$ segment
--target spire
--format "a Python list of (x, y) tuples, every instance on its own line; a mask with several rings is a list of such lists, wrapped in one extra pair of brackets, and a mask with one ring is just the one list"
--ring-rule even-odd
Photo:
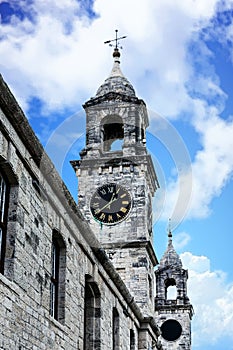
[(119, 40), (126, 38), (126, 36), (121, 37), (119, 38), (117, 37), (117, 33), (118, 31), (116, 29), (116, 38), (112, 40), (105, 41), (106, 44), (107, 42), (110, 46), (114, 46), (112, 44), (113, 41), (115, 44), (113, 55), (114, 62), (113, 63), (113, 67), (109, 76), (99, 88), (96, 93), (96, 97), (102, 96), (110, 92), (114, 92), (122, 94), (127, 96), (131, 96), (135, 97), (135, 92), (133, 87), (130, 82), (126, 79), (121, 70), (120, 65), (120, 53), (119, 48), (121, 48), (119, 45)]
[(172, 238), (171, 223), (169, 218), (168, 235), (168, 244), (167, 249), (164, 254), (160, 261), (160, 267), (171, 266), (178, 266), (182, 268), (182, 264), (181, 260), (179, 256), (175, 250), (173, 246)]
[(171, 224), (171, 219), (169, 217), (168, 232), (168, 247), (172, 247), (174, 249), (173, 247), (172, 240)]
[(112, 77), (120, 76), (121, 77), (125, 78), (120, 68), (120, 50), (119, 52), (118, 48), (114, 48), (113, 56), (114, 60), (114, 62), (112, 70), (110, 74), (109, 78)]

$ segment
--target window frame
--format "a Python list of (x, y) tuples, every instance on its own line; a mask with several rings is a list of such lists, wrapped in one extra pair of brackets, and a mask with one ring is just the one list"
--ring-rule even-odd
[(119, 313), (116, 307), (113, 307), (112, 314), (112, 344), (113, 350), (117, 350), (120, 349), (120, 320)]
[(0, 237), (0, 273), (4, 275), (4, 267), (6, 248), (7, 228), (7, 223), (9, 204), (9, 199), (10, 187), (9, 183), (6, 178), (0, 170), (0, 232), (1, 230)]
[(53, 231), (51, 250), (51, 264), (50, 287), (50, 299), (49, 312), (50, 316), (59, 322), (64, 324), (65, 320), (65, 293), (66, 259), (66, 246), (64, 241), (61, 235), (58, 231), (54, 230)]
[(52, 252), (51, 267), (50, 298), (50, 315), (57, 320), (58, 320), (58, 306), (59, 300), (58, 302), (59, 284), (59, 271), (60, 263), (59, 265), (60, 255), (60, 248), (57, 241), (53, 238), (52, 245)]

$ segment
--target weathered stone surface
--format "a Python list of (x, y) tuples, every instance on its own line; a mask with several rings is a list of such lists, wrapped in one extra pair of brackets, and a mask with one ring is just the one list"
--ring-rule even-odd
[[(135, 347), (138, 348), (140, 327), (144, 316), (124, 282), (111, 262), (107, 254), (99, 251), (101, 245), (80, 211), (30, 127), (22, 111), (1, 77), (0, 114), (1, 118), (0, 129), (0, 170), (9, 181), (10, 189), (4, 274), (0, 274), (0, 324), (1, 330), (0, 349), (9, 350), (15, 349), (58, 350), (84, 349), (85, 285), (87, 278), (98, 290), (98, 305), (95, 309), (94, 317), (99, 319), (99, 329), (93, 333), (93, 349), (109, 349), (113, 339), (112, 328), (112, 309), (116, 307), (119, 315), (119, 330), (120, 338), (119, 349), (129, 349), (130, 343), (130, 329), (135, 333)], [(60, 269), (59, 276), (60, 280), (64, 282), (64, 290), (61, 298), (64, 304), (64, 317), (59, 321), (50, 316), (50, 293), (52, 253), (52, 239), (54, 229), (61, 235), (65, 245), (65, 261), (61, 262), (65, 267)], [(148, 336), (149, 345), (158, 339), (155, 331), (149, 331)]]
[[(193, 309), (191, 304), (187, 295), (187, 281), (188, 275), (187, 270), (182, 269), (182, 263), (172, 244), (172, 236), (169, 232), (169, 240), (167, 249), (160, 261), (158, 268), (155, 273), (156, 277), (156, 287), (155, 310), (156, 318), (159, 327), (163, 326), (168, 321), (172, 320), (172, 322), (177, 321), (176, 325), (181, 326), (182, 330), (180, 336), (172, 341), (169, 341), (162, 336), (161, 341), (163, 348), (172, 350), (179, 349), (191, 350), (191, 321), (193, 314)], [(168, 289), (174, 285), (177, 294), (169, 298)]]
[[(0, 324), (1, 330), (0, 349), (7, 350), (50, 350), (92, 350), (96, 349), (132, 350), (165, 349), (170, 350), (191, 349), (191, 337), (190, 324), (193, 310), (187, 295), (187, 271), (182, 268), (181, 260), (173, 248), (171, 239), (155, 273), (154, 268), (158, 263), (153, 247), (152, 222), (152, 197), (159, 186), (151, 158), (146, 149), (145, 131), (149, 124), (146, 106), (143, 100), (136, 97), (133, 87), (123, 75), (119, 65), (119, 52), (115, 47), (113, 71), (98, 90), (96, 96), (85, 103), (86, 119), (86, 146), (80, 153), (81, 159), (70, 162), (79, 178), (78, 203), (77, 206), (34, 133), (17, 102), (0, 75), (0, 171), (10, 188), (4, 262), (4, 273), (0, 275)], [(116, 183), (126, 188), (132, 197), (131, 209), (127, 218), (116, 225), (105, 225), (95, 221), (90, 212), (90, 200), (97, 188), (106, 183)], [(176, 341), (168, 341), (161, 336), (160, 327), (170, 319), (182, 326), (182, 333)], [(58, 316), (53, 317), (50, 311), (52, 282), (58, 279)], [(54, 260), (52, 256), (54, 236), (60, 251), (58, 276), (53, 277)], [(176, 285), (177, 297), (173, 300), (167, 299), (167, 288)], [(112, 148), (116, 140), (122, 143), (117, 149)]]

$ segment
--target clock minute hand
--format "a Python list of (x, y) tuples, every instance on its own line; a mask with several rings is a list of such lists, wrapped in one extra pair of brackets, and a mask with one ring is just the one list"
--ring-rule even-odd
[(114, 198), (115, 193), (116, 194), (115, 192), (112, 196), (112, 197), (108, 203), (98, 210), (99, 213), (101, 211), (112, 204), (113, 202), (117, 200), (117, 197)]

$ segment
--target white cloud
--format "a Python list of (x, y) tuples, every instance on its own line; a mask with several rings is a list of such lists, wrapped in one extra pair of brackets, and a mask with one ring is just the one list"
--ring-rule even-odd
[[(1, 70), (7, 74), (7, 80), (14, 85), (15, 92), (25, 106), (32, 95), (36, 95), (44, 101), (48, 109), (57, 109), (83, 102), (82, 98), (95, 93), (97, 87), (104, 79), (103, 73), (111, 64), (109, 60), (110, 51), (103, 47), (103, 41), (114, 35), (113, 26), (118, 26), (122, 34), (128, 35), (128, 40), (124, 46), (129, 48), (123, 58), (127, 70), (135, 82), (135, 86), (142, 86), (143, 96), (152, 102), (151, 107), (156, 107), (165, 114), (176, 115), (188, 102), (185, 85), (190, 73), (190, 68), (186, 60), (186, 44), (193, 32), (198, 30), (213, 14), (217, 0), (201, 1), (157, 1), (147, 0), (142, 3), (138, 1), (114, 1), (98, 0), (94, 2), (94, 9), (98, 16), (91, 20), (81, 3), (73, 0), (66, 0), (61, 3), (51, 0), (45, 2), (41, 0), (35, 0), (24, 9), (31, 12), (36, 19), (31, 23), (27, 17), (22, 22), (15, 17), (10, 24), (1, 26), (2, 36), (6, 39), (0, 40)], [(165, 96), (169, 96), (170, 102), (168, 105)], [(25, 4), (22, 0), (19, 5), (24, 8)]]
[(204, 106), (205, 111), (204, 115), (200, 112), (193, 121), (194, 126), (199, 133), (203, 145), (201, 150), (197, 152), (193, 164), (193, 195), (190, 212), (190, 215), (196, 217), (206, 217), (209, 213), (209, 205), (213, 197), (218, 196), (227, 182), (231, 177), (233, 173), (233, 155), (232, 151), (233, 147), (233, 123), (231, 120), (225, 121), (218, 116), (216, 108), (211, 108)]
[(191, 302), (194, 308), (195, 314), (192, 324), (193, 346), (195, 348), (202, 345), (206, 346), (217, 343), (221, 338), (228, 337), (233, 340), (233, 281), (230, 285), (226, 283), (226, 274), (222, 271), (211, 271), (209, 258), (202, 256), (195, 256), (189, 252), (185, 252), (180, 256), (182, 260), (184, 268), (188, 268), (189, 272), (188, 289), (188, 293)]
[[(217, 0), (191, 0), (161, 1), (147, 0), (142, 3), (134, 0), (112, 0), (96, 0), (92, 6), (97, 16), (91, 19), (82, 2), (72, 0), (50, 1), (36, 0), (29, 3), (24, 1), (15, 1), (11, 3), (34, 15), (34, 21), (30, 21), (27, 17), (22, 21), (12, 16), (12, 22), (0, 27), (0, 68), (7, 82), (13, 87), (13, 92), (26, 112), (31, 96), (36, 96), (44, 102), (43, 109), (44, 113), (48, 113), (52, 110), (61, 110), (66, 107), (78, 107), (87, 98), (94, 95), (97, 88), (104, 80), (111, 68), (110, 50), (102, 43), (114, 36), (114, 28), (118, 27), (120, 35), (127, 35), (127, 41), (123, 43), (122, 68), (126, 74), (150, 107), (171, 118), (176, 118), (184, 111), (193, 115), (190, 121), (199, 135), (202, 148), (197, 153), (193, 163), (192, 201), (189, 214), (193, 217), (206, 217), (210, 211), (209, 206), (213, 197), (220, 194), (222, 189), (231, 176), (233, 165), (231, 152), (232, 146), (232, 122), (223, 122), (218, 115), (222, 110), (226, 97), (222, 90), (217, 76), (209, 61), (212, 54), (205, 44), (199, 40), (198, 34), (205, 26), (209, 25), (216, 9)], [(172, 177), (166, 185), (166, 199), (164, 210), (165, 221), (169, 217), (173, 217), (173, 221), (179, 223), (187, 209), (191, 177), (190, 169), (178, 171), (178, 181)], [(212, 108), (202, 100), (198, 100), (188, 95), (192, 86), (202, 94), (203, 98), (207, 97), (213, 99), (218, 110)], [(167, 138), (164, 143), (174, 159), (176, 167), (180, 168), (172, 146)], [(204, 62), (203, 68), (196, 77), (194, 64), (198, 59)], [(227, 40), (232, 40), (232, 28), (229, 24), (225, 32)], [(193, 52), (189, 47), (191, 39), (198, 47), (199, 52)], [(221, 25), (219, 29), (221, 34), (225, 31)], [(165, 202), (163, 195), (161, 201)]]

